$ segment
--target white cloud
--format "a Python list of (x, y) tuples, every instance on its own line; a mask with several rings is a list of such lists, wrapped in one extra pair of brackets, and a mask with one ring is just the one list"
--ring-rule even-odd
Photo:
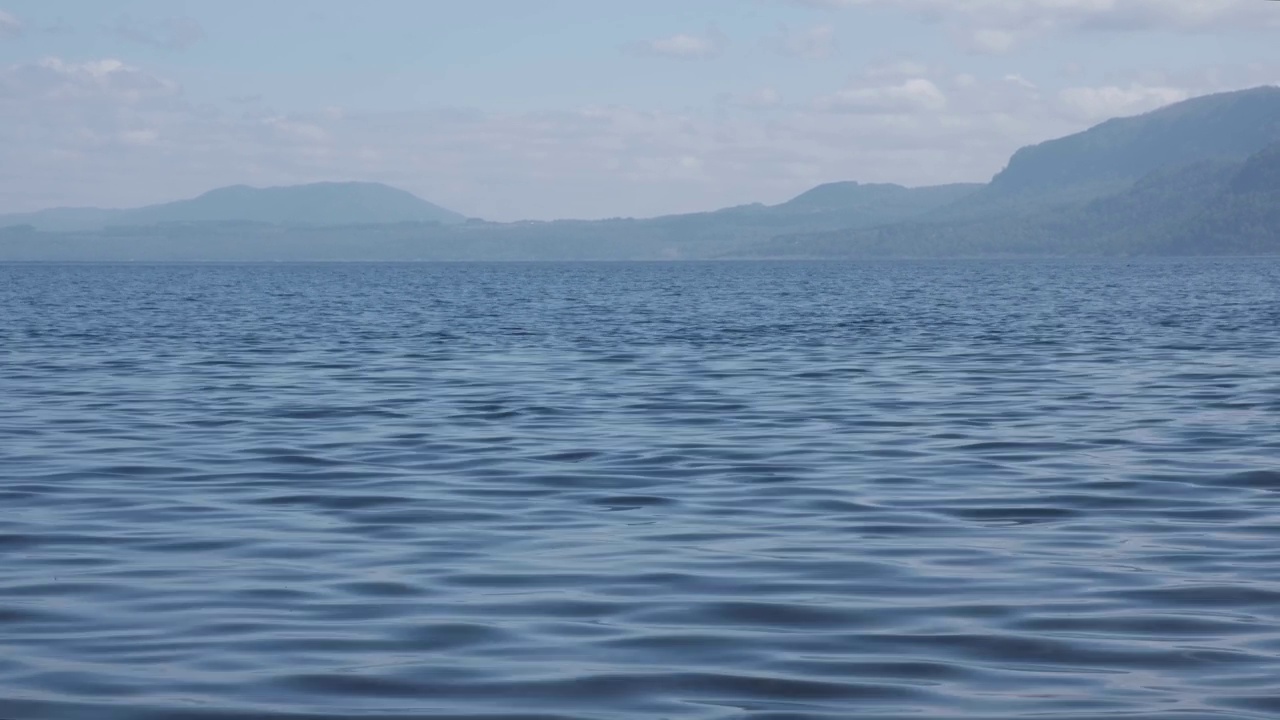
[(1022, 87), (1033, 91), (1037, 89), (1037, 85), (1020, 74), (1012, 73), (1004, 76), (1003, 80), (1007, 82), (1013, 83)]
[(861, 4), (860, 0), (787, 0), (790, 4), (815, 8), (826, 9), (836, 9), (855, 6)]
[(682, 33), (642, 42), (634, 48), (642, 54), (680, 59), (707, 59), (719, 56), (725, 44), (725, 39), (716, 29), (710, 29), (707, 33), (700, 35)]
[(0, 38), (9, 37), (15, 37), (22, 34), (23, 30), (23, 25), (15, 16), (0, 9)]
[(835, 28), (830, 25), (817, 25), (803, 29), (795, 29), (782, 25), (769, 42), (780, 53), (788, 56), (815, 59), (824, 59), (830, 57), (836, 49)]
[(119, 140), (125, 144), (134, 145), (150, 145), (155, 143), (159, 138), (158, 132), (153, 129), (139, 129), (135, 130), (122, 131), (119, 136)]
[(117, 37), (127, 41), (171, 51), (182, 51), (190, 48), (205, 38), (203, 27), (194, 19), (187, 17), (173, 17), (151, 22), (137, 20), (127, 15), (119, 17), (111, 31)]
[(927, 65), (914, 61), (904, 60), (891, 63), (870, 66), (861, 73), (862, 77), (872, 79), (879, 79), (883, 78), (900, 79), (924, 76), (930, 74), (930, 69)]
[[(328, 133), (317, 124), (298, 120), (285, 116), (272, 116), (261, 119), (262, 125), (273, 130), (280, 139), (304, 143), (322, 143), (327, 141), (330, 137)], [(336, 119), (323, 110), (320, 115), (329, 119)]]
[(735, 97), (734, 101), (741, 107), (757, 109), (775, 108), (782, 104), (782, 96), (777, 89), (769, 86), (765, 86), (744, 94)]
[(134, 103), (172, 97), (179, 92), (176, 84), (126, 64), (116, 59), (104, 59), (75, 63), (52, 57), (33, 63), (11, 66), (0, 72), (0, 97), (29, 100), (65, 98), (96, 99)]
[(993, 28), (979, 28), (971, 31), (967, 38), (967, 43), (970, 49), (987, 54), (1000, 54), (1008, 52), (1016, 45), (1019, 39), (1017, 34), (1013, 31)]
[(1083, 120), (1096, 121), (1118, 116), (1135, 115), (1186, 99), (1192, 95), (1185, 88), (1145, 86), (1136, 82), (1125, 87), (1110, 85), (1098, 87), (1073, 87), (1059, 91), (1058, 98), (1065, 110), (1073, 116)]
[(830, 9), (880, 6), (912, 13), (927, 22), (943, 24), (951, 30), (963, 46), (977, 52), (1002, 53), (1035, 36), (1062, 31), (1162, 31), (1188, 33), (1238, 29), (1274, 30), (1280, 27), (1280, 9), (1273, 3), (1256, 0), (844, 0), (787, 0), (793, 4)]
[(551, 112), (501, 112), (446, 108), (374, 113), (326, 107), (288, 114), (271, 108), (269, 100), (219, 109), (190, 102), (176, 82), (115, 59), (77, 61), (53, 58), (0, 68), (0, 187), (6, 188), (0, 213), (62, 205), (128, 206), (192, 196), (213, 187), (238, 183), (265, 185), (341, 179), (378, 179), (465, 213), (493, 219), (635, 216), (708, 209), (754, 201), (777, 202), (821, 182), (843, 179), (911, 184), (985, 180), (999, 170), (1017, 147), (1080, 130), (1111, 114), (1130, 114), (1189, 95), (1256, 84), (1280, 78), (1280, 64), (1188, 74), (1120, 76), (1094, 85), (1077, 78), (1068, 89), (1052, 86), (1053, 77), (960, 74), (957, 69), (906, 62), (866, 69), (847, 86), (815, 98), (790, 87), (762, 86), (742, 96), (723, 98), (702, 110), (662, 111), (622, 106), (597, 106)]
[(818, 99), (816, 106), (822, 110), (840, 112), (893, 114), (900, 113), (935, 112), (944, 109), (947, 104), (947, 97), (934, 82), (925, 78), (911, 78), (892, 85), (850, 87)]

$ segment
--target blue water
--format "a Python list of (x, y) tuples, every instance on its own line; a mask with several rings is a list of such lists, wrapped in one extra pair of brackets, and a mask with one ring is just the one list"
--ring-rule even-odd
[(1280, 261), (1012, 262), (835, 264), (325, 265), (0, 265), (0, 718), (111, 720), (306, 718), (534, 718), (1271, 719), (1280, 715)]

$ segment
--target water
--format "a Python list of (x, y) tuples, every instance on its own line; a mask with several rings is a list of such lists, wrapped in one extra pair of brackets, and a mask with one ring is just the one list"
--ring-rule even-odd
[(975, 718), (1274, 719), (1280, 704), (1280, 260), (1121, 263), (494, 265), (0, 265), (0, 718), (112, 720), (307, 718)]

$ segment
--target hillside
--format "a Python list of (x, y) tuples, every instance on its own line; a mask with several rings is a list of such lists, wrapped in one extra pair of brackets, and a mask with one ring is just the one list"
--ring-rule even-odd
[(1245, 254), (1263, 254), (1280, 253), (1280, 142), (1248, 159), (1232, 177), (1224, 189), (1174, 228), (1159, 249), (1171, 254), (1200, 254), (1207, 248), (1220, 253)]
[(855, 215), (861, 220), (878, 224), (886, 219), (894, 220), (921, 214), (947, 205), (970, 195), (984, 186), (977, 184), (958, 184), (910, 188), (894, 184), (861, 184), (857, 182), (836, 182), (818, 186), (774, 208), (778, 211), (793, 215), (805, 214), (814, 215), (832, 213)]
[(1090, 201), (1044, 209), (1033, 213), (945, 222), (933, 220), (884, 225), (880, 227), (778, 237), (743, 254), (773, 257), (942, 257), (1000, 255), (1179, 255), (1280, 253), (1280, 142), (1241, 161), (1205, 159), (1182, 166), (1154, 171), (1122, 192)]
[(1138, 116), (1110, 120), (1081, 133), (1021, 149), (1013, 155), (1006, 169), (994, 176), (989, 188), (1004, 193), (1055, 192), (1064, 188), (1120, 182), (1131, 182), (1164, 168), (1179, 166), (1205, 159), (1244, 159), (1266, 146), (1280, 140), (1280, 87), (1266, 87), (1194, 98)]
[(27, 225), (47, 232), (77, 232), (101, 230), (113, 226), (146, 226), (171, 223), (247, 222), (287, 225), (326, 226), (412, 222), (459, 223), (465, 220), (463, 216), (423, 200), (405, 191), (377, 183), (345, 182), (262, 188), (239, 185), (212, 190), (192, 199), (126, 210), (82, 208), (59, 208), (32, 213), (0, 216), (0, 226)]
[(1140, 179), (1158, 171), (1183, 166), (1203, 160), (1240, 161), (1280, 139), (1280, 87), (1264, 87), (1192, 98), (1138, 116), (1110, 119), (1083, 132), (1025, 147), (1014, 153), (1004, 170), (979, 192), (934, 214), (939, 221), (1037, 212), (1058, 205), (1083, 202), (1124, 191)]
[(844, 182), (821, 185), (778, 205), (749, 204), (708, 212), (643, 219), (499, 223), (467, 220), (404, 192), (379, 185), (348, 183), (261, 189), (240, 186), (213, 191), (191, 200), (126, 211), (62, 210), (0, 218), (0, 260), (635, 260), (725, 258), (811, 258), (1237, 254), (1280, 253), (1280, 88), (1266, 87), (1197, 98), (1135, 117), (1110, 120), (1083, 132), (1019, 150), (990, 184), (908, 188), (897, 185)]
[(912, 219), (974, 191), (978, 186), (957, 185), (926, 188), (840, 183), (822, 187), (776, 206), (746, 205), (711, 212), (643, 219), (501, 223), (474, 221), (455, 225), (383, 224), (312, 226), (230, 222), (116, 226), (92, 232), (41, 233), (32, 227), (0, 227), (0, 260), (614, 260), (696, 259), (723, 256), (788, 232), (814, 232), (844, 228), (863, 228)]
[(658, 249), (658, 257), (691, 257), (704, 256), (774, 237), (781, 233), (818, 232), (844, 228), (865, 228), (917, 218), (973, 193), (982, 186), (961, 184), (931, 187), (909, 188), (898, 185), (842, 182), (821, 185), (781, 204), (770, 206), (758, 204), (728, 208), (711, 212), (666, 216), (656, 218), (591, 224), (569, 221), (549, 224), (551, 229), (566, 232), (584, 230), (595, 233), (597, 243), (603, 245), (628, 244), (615, 250), (625, 254), (627, 247), (645, 254), (649, 249)]

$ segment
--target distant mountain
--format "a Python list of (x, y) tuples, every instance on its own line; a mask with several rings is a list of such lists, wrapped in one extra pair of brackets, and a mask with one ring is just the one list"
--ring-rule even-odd
[(830, 183), (818, 186), (774, 208), (778, 212), (793, 215), (806, 215), (837, 214), (868, 224), (877, 224), (899, 220), (926, 213), (971, 195), (983, 187), (979, 184), (956, 184), (910, 188), (894, 184), (862, 184), (850, 181)]
[(984, 187), (979, 184), (946, 184), (929, 187), (903, 187), (898, 184), (866, 184), (855, 182), (834, 182), (821, 185), (779, 205), (742, 205), (712, 212), (677, 215), (634, 221), (644, 226), (675, 233), (727, 234), (740, 240), (746, 234), (775, 233), (783, 229), (799, 229), (864, 228), (916, 218), (961, 199)]
[[(914, 188), (891, 185), (866, 185), (851, 182), (824, 185), (778, 205), (749, 204), (708, 212), (643, 219), (618, 218), (606, 220), (499, 223), (476, 221), (447, 225), (367, 224), (353, 232), (350, 227), (236, 223), (171, 223), (171, 210), (132, 215), (127, 225), (116, 215), (106, 230), (59, 232), (39, 231), (29, 223), (0, 220), (0, 260), (434, 260), (578, 260), (711, 258), (731, 254), (786, 233), (815, 232), (844, 228), (865, 228), (913, 219), (974, 192), (980, 185), (954, 185)], [(210, 217), (185, 211), (180, 218)]]
[(749, 204), (708, 212), (643, 219), (500, 223), (468, 220), (387, 186), (351, 183), (263, 189), (227, 187), (192, 200), (126, 211), (64, 210), (0, 218), (0, 260), (633, 260), (727, 258), (807, 258), (1280, 254), (1280, 88), (1268, 87), (1196, 98), (1135, 117), (1107, 121), (1087, 131), (1019, 150), (989, 185), (951, 185), (919, 188), (850, 182), (824, 184), (777, 205)]
[(1131, 183), (1158, 170), (1208, 159), (1241, 160), (1280, 140), (1280, 87), (1264, 87), (1193, 98), (1138, 116), (1110, 120), (1081, 133), (1021, 149), (1013, 155), (1006, 169), (993, 178), (990, 189), (1007, 193), (1057, 191), (1063, 188), (1114, 183)]
[(1169, 254), (1200, 254), (1211, 253), (1250, 254), (1267, 254), (1280, 253), (1280, 142), (1250, 157), (1225, 184), (1221, 191), (1212, 195), (1173, 227), (1157, 250)]
[(1241, 161), (1206, 159), (1177, 167), (1156, 170), (1119, 193), (1084, 202), (1045, 208), (1029, 213), (946, 221), (927, 219), (870, 228), (781, 236), (762, 244), (748, 254), (775, 257), (944, 257), (1004, 255), (1199, 255), (1280, 253), (1280, 143), (1276, 143)]
[(1280, 141), (1250, 157), (1232, 182), (1231, 188), (1235, 193), (1273, 192), (1280, 188)]
[(1006, 168), (978, 193), (935, 214), (938, 219), (959, 219), (1038, 211), (1054, 205), (1086, 201), (1120, 192), (1151, 173), (1204, 160), (1226, 160), (1239, 161), (1280, 140), (1280, 87), (1264, 87), (1197, 97), (1136, 116), (1111, 119), (1080, 133), (1022, 148), (1012, 156)]
[(145, 226), (172, 223), (251, 222), (283, 225), (326, 226), (423, 222), (454, 224), (464, 222), (464, 216), (433, 204), (402, 190), (378, 183), (344, 182), (261, 188), (239, 185), (212, 190), (192, 199), (126, 210), (113, 210), (86, 208), (60, 208), (25, 214), (0, 216), (0, 226), (29, 225), (39, 230), (53, 232), (77, 232), (101, 230), (111, 226)]
[(916, 218), (976, 191), (981, 185), (957, 185), (911, 188), (895, 185), (869, 185), (849, 182), (823, 185), (779, 205), (749, 204), (707, 212), (638, 219), (615, 219), (595, 221), (564, 220), (548, 222), (470, 225), (460, 242), (474, 248), (487, 247), (505, 259), (692, 259), (720, 256), (788, 232), (817, 232), (841, 228), (864, 228)]

